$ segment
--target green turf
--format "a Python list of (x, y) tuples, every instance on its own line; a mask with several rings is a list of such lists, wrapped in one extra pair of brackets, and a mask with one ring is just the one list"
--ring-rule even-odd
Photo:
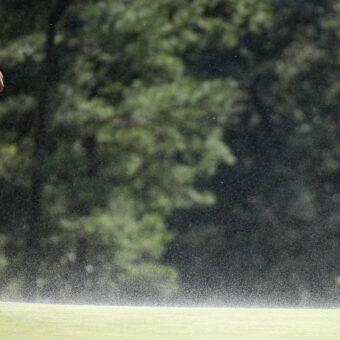
[(206, 339), (210, 340), (259, 339), (278, 340), (282, 339), (291, 340), (297, 339), (322, 340), (340, 339), (340, 310), (249, 309), (177, 308), (115, 307), (80, 306), (46, 305), (21, 304), (16, 303), (0, 303), (0, 339), (13, 340), (50, 340), (55, 339), (62, 340), (109, 340), (113, 339), (122, 340), (138, 339), (143, 340), (199, 340)]

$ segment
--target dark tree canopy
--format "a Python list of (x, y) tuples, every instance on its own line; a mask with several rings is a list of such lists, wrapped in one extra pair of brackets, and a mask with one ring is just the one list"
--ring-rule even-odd
[(339, 304), (340, 178), (340, 64), (340, 11), (337, 1), (243, 0), (187, 0), (17, 1), (2, 0), (0, 4), (1, 38), (0, 65), (6, 79), (6, 88), (0, 99), (0, 297), (112, 302), (134, 299), (159, 302), (185, 298), (228, 303), (237, 301)]

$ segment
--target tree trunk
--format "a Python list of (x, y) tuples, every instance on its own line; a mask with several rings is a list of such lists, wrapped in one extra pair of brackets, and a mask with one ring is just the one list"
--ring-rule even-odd
[(86, 272), (87, 258), (88, 244), (88, 240), (84, 237), (80, 237), (77, 242), (76, 255), (76, 261), (74, 267), (74, 272), (71, 289), (71, 296), (74, 301), (80, 302), (80, 299), (82, 299), (84, 291), (87, 291), (85, 286), (87, 273)]
[(47, 175), (44, 168), (47, 158), (48, 141), (49, 123), (50, 119), (49, 96), (51, 87), (53, 80), (53, 75), (51, 72), (51, 66), (56, 62), (54, 54), (55, 48), (55, 44), (56, 26), (62, 17), (63, 14), (72, 1), (70, 0), (60, 0), (50, 14), (48, 22), (48, 28), (46, 33), (45, 54), (42, 70), (42, 77), (41, 88), (38, 100), (38, 116), (33, 157), (33, 166), (31, 180), (31, 206), (28, 221), (28, 227), (26, 237), (26, 268), (24, 288), (23, 294), (25, 299), (30, 301), (35, 299), (37, 292), (37, 280), (41, 251), (41, 237), (46, 233), (46, 228), (43, 218), (43, 197), (44, 185), (47, 179)]

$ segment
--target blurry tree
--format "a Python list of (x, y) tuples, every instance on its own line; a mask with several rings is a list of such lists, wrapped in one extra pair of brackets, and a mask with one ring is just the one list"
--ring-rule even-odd
[[(224, 139), (237, 157), (237, 162), (233, 167), (222, 165), (213, 180), (200, 182), (200, 186), (214, 191), (217, 197), (215, 206), (204, 209), (193, 209), (176, 212), (169, 221), (170, 226), (180, 232), (171, 245), (166, 260), (180, 268), (184, 294), (191, 293), (192, 297), (217, 295), (225, 301), (244, 299), (248, 301), (262, 300), (298, 303), (327, 301), (331, 303), (339, 302), (339, 226), (339, 155), (340, 150), (339, 119), (340, 103), (339, 98), (339, 7), (336, 1), (273, 1), (272, 15), (250, 9), (246, 20), (239, 20), (238, 39), (233, 47), (224, 47), (211, 35), (205, 45), (197, 44), (184, 54), (188, 69), (209, 79), (232, 77), (238, 81), (228, 123), (224, 130)], [(223, 1), (217, 1), (213, 16), (218, 21), (225, 17)], [(262, 22), (253, 23), (256, 18), (263, 18)]]
[(339, 15), (338, 1), (244, 0), (170, 0), (34, 1), (2, 0), (0, 5), (1, 39), (0, 63), (6, 77), (6, 91), (1, 94), (0, 119), (0, 288), (3, 295), (16, 295), (24, 287), (25, 298), (42, 297), (110, 302), (128, 298), (161, 299), (171, 297), (180, 282), (179, 295), (204, 298), (215, 295), (227, 302), (233, 299), (303, 302), (314, 301), (339, 302), (339, 152)]
[[(176, 272), (159, 261), (171, 236), (165, 228), (164, 220), (174, 209), (213, 203), (213, 197), (208, 191), (193, 187), (197, 179), (212, 175), (218, 163), (233, 161), (233, 157), (222, 141), (222, 126), (228, 106), (231, 83), (228, 79), (198, 81), (195, 76), (187, 73), (179, 54), (190, 41), (178, 38), (178, 32), (183, 30), (191, 13), (200, 9), (182, 2), (114, 1), (85, 2), (57, 0), (52, 2), (40, 1), (1, 1), (0, 18), (5, 24), (1, 34), (0, 62), (6, 74), (8, 88), (2, 97), (0, 112), (1, 136), (0, 142), (1, 220), (1, 247), (3, 254), (0, 266), (2, 293), (16, 295), (23, 286), (25, 298), (43, 297), (65, 299), (113, 301), (120, 297), (168, 298), (176, 287)], [(173, 21), (173, 12), (184, 5), (190, 9), (186, 17)]]

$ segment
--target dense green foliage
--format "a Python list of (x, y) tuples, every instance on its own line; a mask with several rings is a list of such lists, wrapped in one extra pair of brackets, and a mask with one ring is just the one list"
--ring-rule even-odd
[[(215, 205), (207, 209), (196, 209), (176, 213), (172, 221), (173, 227), (181, 232), (169, 255), (169, 260), (181, 269), (183, 279), (193, 295), (216, 296), (227, 301), (235, 297), (253, 301), (265, 299), (295, 303), (317, 301), (339, 302), (340, 237), (339, 192), (340, 174), (339, 121), (340, 117), (339, 84), (339, 9), (335, 2), (303, 2), (276, 1), (271, 16), (262, 27), (252, 32), (247, 30), (240, 34), (236, 47), (219, 50), (215, 47), (208, 51), (192, 54), (196, 66), (195, 71), (202, 68), (212, 77), (219, 77), (223, 71), (238, 82), (231, 107), (229, 124), (224, 129), (224, 139), (238, 159), (233, 167), (222, 165), (213, 180), (203, 182), (217, 197)], [(199, 56), (203, 55), (212, 59), (210, 63)]]
[(233, 298), (251, 300), (289, 298), (291, 302), (340, 301), (340, 226), (339, 203), (340, 164), (339, 7), (335, 1), (245, 0), (150, 1), (144, 0), (56, 1), (4, 1), (0, 3), (1, 34), (0, 66), (5, 75), (6, 89), (1, 95), (0, 116), (0, 289), (3, 296), (69, 300), (114, 302), (131, 298), (158, 301), (179, 297), (207, 299), (214, 297), (226, 302)]

